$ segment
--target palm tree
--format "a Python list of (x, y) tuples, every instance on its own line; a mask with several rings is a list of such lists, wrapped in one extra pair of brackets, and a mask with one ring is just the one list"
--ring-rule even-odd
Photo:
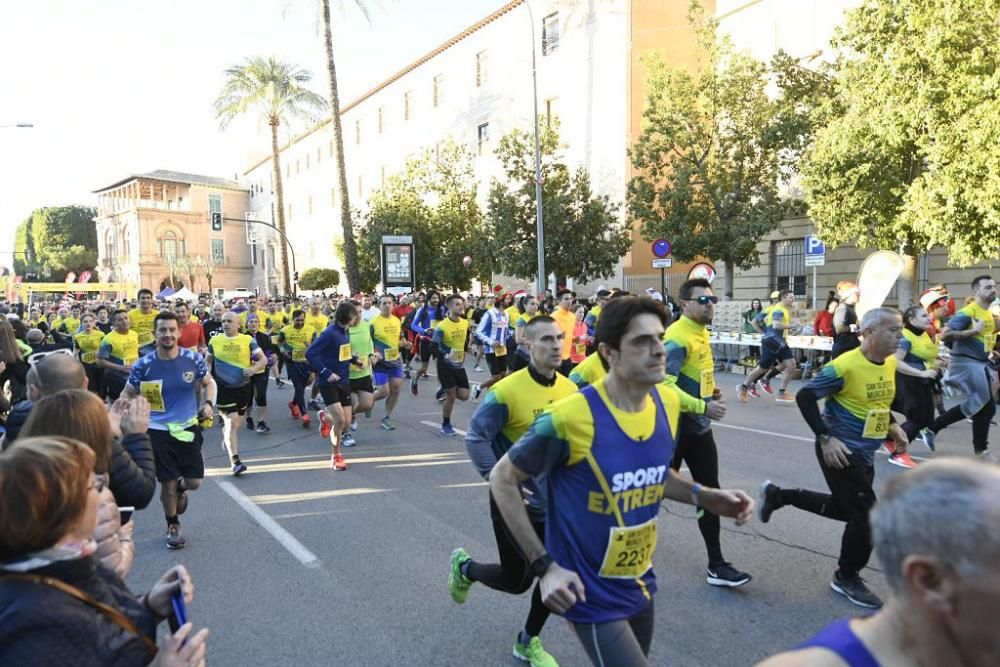
[[(226, 80), (214, 106), (215, 114), (224, 130), (236, 117), (255, 112), (271, 129), (272, 170), (278, 229), (287, 237), (278, 138), (278, 127), (293, 120), (301, 120), (311, 123), (318, 121), (326, 103), (323, 97), (307, 89), (304, 85), (312, 80), (312, 74), (298, 66), (282, 62), (272, 56), (247, 58), (244, 64), (225, 69)], [(287, 245), (284, 241), (281, 245), (282, 277), (285, 294), (292, 294)]]
[[(340, 112), (338, 85), (334, 55), (330, 6), (330, 0), (320, 0), (324, 29), (324, 46), (326, 51), (330, 93), (329, 98), (330, 112), (336, 146), (336, 160), (344, 252), (349, 293), (356, 294), (360, 289), (360, 281), (356, 243), (351, 213), (343, 146), (343, 133)], [(355, 4), (364, 15), (366, 19), (370, 19), (365, 0), (354, 0)]]

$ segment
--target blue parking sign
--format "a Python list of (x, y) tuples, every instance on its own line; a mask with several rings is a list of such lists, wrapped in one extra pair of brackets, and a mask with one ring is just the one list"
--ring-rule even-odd
[(810, 235), (805, 237), (804, 241), (805, 249), (805, 266), (823, 266), (825, 263), (825, 244), (815, 235)]

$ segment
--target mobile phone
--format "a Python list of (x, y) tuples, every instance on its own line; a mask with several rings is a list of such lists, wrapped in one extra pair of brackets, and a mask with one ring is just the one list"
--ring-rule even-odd
[(187, 622), (186, 617), (186, 609), (181, 588), (179, 587), (171, 597), (171, 602), (176, 619), (179, 627), (184, 625)]
[(120, 515), (120, 523), (123, 525), (127, 524), (131, 519), (132, 515), (136, 508), (129, 506), (121, 506), (117, 509), (119, 509)]

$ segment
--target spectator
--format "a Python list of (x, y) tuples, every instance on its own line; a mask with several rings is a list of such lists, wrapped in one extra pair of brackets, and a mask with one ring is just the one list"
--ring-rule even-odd
[(753, 324), (754, 319), (763, 311), (762, 300), (754, 298), (751, 302), (750, 308), (742, 313), (742, 333), (756, 333), (757, 331)]
[(172, 566), (143, 598), (135, 597), (118, 575), (97, 565), (89, 538), (97, 528), (99, 500), (104, 478), (94, 474), (95, 454), (89, 447), (64, 437), (28, 438), (0, 455), (0, 559), (0, 665), (72, 665), (84, 667), (148, 665), (203, 665), (207, 629), (191, 636), (191, 626), (187, 624), (161, 642), (158, 653), (155, 645), (157, 626), (166, 618), (176, 627), (170, 597), (180, 590), (188, 603), (193, 599), (193, 585), (184, 566)]
[(10, 399), (12, 406), (25, 399), (26, 392), (26, 378), (29, 367), (18, 344), (13, 327), (5, 318), (0, 318), (0, 389), (8, 382), (10, 383)]
[(833, 292), (829, 296), (823, 311), (818, 312), (815, 318), (813, 327), (815, 335), (827, 337), (833, 337), (835, 332), (833, 321), (834, 314), (840, 304), (840, 300)]

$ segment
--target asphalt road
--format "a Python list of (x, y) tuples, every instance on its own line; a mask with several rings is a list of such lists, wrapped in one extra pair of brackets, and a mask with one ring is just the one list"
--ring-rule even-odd
[[(446, 584), (450, 552), (462, 545), (479, 561), (496, 560), (486, 485), (467, 460), (462, 437), (438, 437), (439, 407), (433, 397), (436, 382), (422, 380), (420, 397), (402, 396), (394, 433), (378, 429), (379, 405), (373, 420), (360, 419), (356, 448), (345, 450), (351, 469), (336, 473), (329, 468), (329, 446), (314, 429), (307, 431), (287, 416), (291, 389), (270, 390), (272, 434), (242, 433), (241, 448), (249, 473), (231, 478), (218, 427), (207, 434), (204, 449), (208, 476), (182, 520), (188, 547), (175, 553), (164, 548), (165, 527), (158, 500), (136, 515), (137, 558), (128, 582), (135, 592), (145, 591), (173, 562), (187, 565), (196, 585), (196, 599), (187, 612), (195, 625), (210, 627), (209, 665), (518, 665), (510, 650), (529, 607), (528, 593), (517, 598), (474, 585), (464, 606), (451, 602)], [(781, 509), (766, 526), (753, 521), (740, 529), (725, 521), (722, 546), (728, 559), (755, 579), (740, 590), (721, 590), (705, 584), (706, 554), (691, 507), (665, 502), (654, 566), (659, 581), (652, 663), (687, 666), (746, 665), (795, 644), (831, 620), (861, 611), (830, 590), (843, 525), (789, 508)], [(735, 403), (736, 376), (720, 374), (717, 380), (730, 399), (728, 416), (713, 429), (720, 452), (721, 483), (753, 493), (766, 477), (781, 485), (825, 490), (807, 428), (794, 405), (784, 407), (765, 397), (746, 405)], [(566, 623), (553, 615), (542, 634), (545, 647), (565, 666), (590, 664)], [(970, 426), (963, 421), (939, 436), (937, 456), (972, 456)], [(876, 485), (904, 471), (877, 457)], [(877, 593), (887, 593), (875, 560), (863, 574)], [(475, 403), (458, 404), (452, 421), (458, 429), (468, 424)], [(934, 457), (916, 444), (913, 453)]]

